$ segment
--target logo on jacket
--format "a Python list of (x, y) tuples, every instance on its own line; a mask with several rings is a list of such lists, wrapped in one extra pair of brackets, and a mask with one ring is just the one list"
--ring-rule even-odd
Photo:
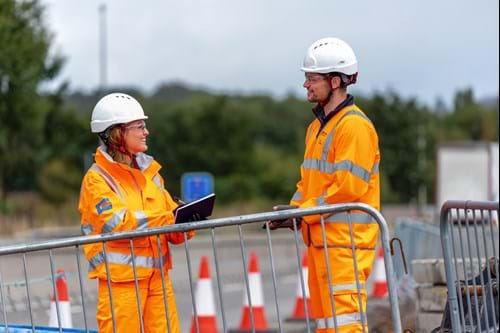
[(109, 199), (110, 198), (103, 198), (100, 202), (96, 204), (96, 209), (98, 214), (100, 215), (103, 212), (112, 209), (112, 205)]

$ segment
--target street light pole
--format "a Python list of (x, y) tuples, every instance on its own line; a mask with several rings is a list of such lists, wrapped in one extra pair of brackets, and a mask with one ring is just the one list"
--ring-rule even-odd
[(103, 94), (106, 88), (107, 84), (107, 34), (106, 17), (106, 13), (107, 9), (105, 4), (101, 4), (99, 7), (99, 39), (100, 43), (99, 54), (99, 88), (100, 94)]

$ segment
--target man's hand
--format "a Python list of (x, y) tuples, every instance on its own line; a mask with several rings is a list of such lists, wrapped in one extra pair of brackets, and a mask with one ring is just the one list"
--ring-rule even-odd
[[(290, 230), (294, 230), (294, 219), (298, 231), (301, 227), (301, 224), (302, 218), (298, 217), (296, 218), (291, 218), (276, 220), (271, 220), (265, 223), (261, 228), (265, 229), (267, 224), (269, 225), (269, 229), (271, 230), (275, 230), (281, 228), (289, 228)], [(273, 207), (274, 212), (275, 211), (286, 210), (298, 208), (298, 206), (292, 205), (277, 205)]]

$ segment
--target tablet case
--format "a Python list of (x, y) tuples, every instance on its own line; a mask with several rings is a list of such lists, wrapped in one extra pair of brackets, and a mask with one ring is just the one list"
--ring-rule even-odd
[(205, 218), (209, 217), (212, 213), (215, 201), (216, 195), (213, 193), (206, 196), (184, 205), (177, 208), (175, 212), (175, 224), (190, 222), (189, 220), (194, 216), (192, 215), (198, 214), (200, 218)]

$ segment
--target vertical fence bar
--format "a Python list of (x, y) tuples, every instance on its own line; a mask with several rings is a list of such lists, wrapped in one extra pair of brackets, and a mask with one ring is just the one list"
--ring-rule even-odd
[[(486, 317), (487, 325), (487, 329), (490, 330), (489, 321), (489, 316), (490, 314), (489, 309), (491, 309), (491, 313), (494, 317), (497, 312), (496, 313), (495, 309), (498, 305), (494, 300), (493, 290), (491, 280), (493, 273), (492, 269), (498, 268), (498, 260), (495, 253), (496, 248), (494, 234), (492, 229), (491, 229), (494, 222), (492, 218), (491, 210), (488, 211), (489, 219), (484, 218), (484, 210), (481, 210), (481, 222), (485, 256), (486, 260), (486, 268), (488, 279), (488, 293), (490, 297), (488, 300), (484, 292), (483, 295), (484, 302), (487, 306)], [(490, 257), (487, 244), (487, 239), (485, 231), (485, 225), (486, 223), (490, 225), (491, 234), (492, 238), (491, 242), (492, 246), (492, 257)], [(493, 328), (498, 330), (498, 326), (494, 318), (492, 318), (494, 326)], [(497, 287), (498, 285), (498, 269), (496, 269), (495, 274), (497, 278)]]
[[(467, 226), (467, 211), (463, 208), (464, 216), (464, 221), (462, 222), (459, 215), (458, 216), (457, 224), (457, 228), (459, 232), (459, 242), (462, 265), (464, 277), (464, 281), (466, 286), (467, 313), (472, 316), (472, 311), (470, 298), (469, 285), (469, 273), (467, 268), (466, 255), (464, 249), (464, 243), (463, 239), (462, 230), (463, 229), (462, 225), (465, 225), (465, 229)], [(464, 328), (466, 327), (465, 316), (465, 307), (464, 310)], [(459, 299), (463, 299), (463, 297), (459, 297)], [(461, 209), (457, 212), (460, 213)], [(460, 290), (460, 283), (459, 285), (458, 284)], [(469, 264), (472, 265), (472, 263)]]
[[(114, 302), (112, 292), (111, 279), (110, 274), (109, 261), (108, 254), (106, 248), (106, 244), (104, 241), (103, 246), (103, 253), (105, 264), (107, 280), (107, 284), (110, 303), (110, 309), (112, 318), (113, 330), (114, 333), (117, 333), (116, 320), (116, 318), (114, 308)], [(102, 301), (98, 299), (98, 302)]]
[[(476, 248), (475, 247), (477, 262), (478, 260), (478, 266), (477, 273), (480, 278), (480, 282), (481, 286), (485, 286), (485, 281), (481, 269), (482, 264), (480, 247), (479, 246), (479, 241), (477, 229), (477, 222), (476, 209), (472, 209), (472, 217), (473, 223), (468, 224), (468, 228), (471, 224), (474, 229), (474, 236)], [(474, 290), (474, 298), (477, 305), (479, 301), (478, 294), (475, 282), (476, 278), (474, 278), (474, 274), (473, 272)], [(478, 319), (479, 327), (479, 331), (481, 331), (481, 327), (479, 310), (476, 305), (476, 315)], [(485, 299), (486, 301), (486, 296), (484, 291), (481, 296), (484, 305), (486, 304)], [(471, 253), (470, 255), (472, 260), (472, 245), (469, 243), (469, 248), (471, 249)], [(488, 320), (488, 313), (486, 312), (487, 322)], [(487, 259), (485, 264), (488, 264)], [(481, 225), (482, 223), (485, 221), (481, 221)]]
[(53, 288), (56, 308), (57, 318), (59, 330), (60, 333), (62, 333), (61, 314), (59, 301), (60, 297), (58, 293), (56, 285), (57, 273), (55, 275), (55, 273), (52, 250), (49, 250), (49, 258), (51, 271), (51, 275), (52, 279), (51, 278)]
[[(460, 321), (459, 316), (460, 316), (457, 298), (457, 292), (454, 280), (455, 278), (455, 272), (452, 265), (445, 265), (446, 278), (448, 293), (448, 300), (452, 329), (459, 333), (460, 329)], [(454, 257), (453, 236), (451, 229), (451, 214), (450, 210), (443, 207), (440, 218), (440, 231), (443, 254), (445, 262), (447, 261), (451, 263)]]
[(5, 327), (8, 332), (8, 326), (6, 304), (4, 288), (4, 284), (2, 278), (2, 274), (0, 271), (0, 293), (2, 305), (2, 310), (5, 326)]
[(238, 224), (238, 231), (240, 243), (240, 247), (243, 261), (243, 269), (246, 288), (247, 296), (248, 297), (249, 309), (250, 319), (252, 328), (252, 332), (255, 333), (255, 323), (252, 303), (251, 296), (249, 281), (247, 266), (247, 261), (245, 253), (245, 248), (243, 239), (242, 230), (241, 224)]
[(186, 255), (188, 272), (190, 291), (191, 291), (191, 295), (193, 308), (193, 312), (195, 328), (197, 333), (200, 333), (199, 320), (198, 321), (197, 308), (195, 296), (195, 292), (193, 286), (193, 282), (191, 264), (190, 254), (189, 247), (189, 243), (186, 232), (183, 233), (184, 237), (184, 243)]
[(169, 316), (170, 312), (169, 306), (168, 304), (166, 284), (164, 266), (163, 254), (161, 250), (161, 246), (160, 235), (156, 235), (157, 244), (157, 248), (159, 256), (159, 261), (161, 278), (162, 282), (162, 292), (166, 318), (167, 328), (168, 333), (171, 333), (171, 325)]
[(295, 245), (296, 249), (297, 264), (298, 268), (300, 284), (302, 295), (304, 302), (304, 309), (306, 317), (306, 323), (307, 333), (311, 333), (310, 330), (310, 322), (309, 311), (306, 292), (302, 266), (301, 257), (299, 246), (299, 239), (298, 234), (297, 219), (294, 218), (293, 221)]
[(137, 269), (135, 253), (133, 241), (132, 237), (130, 240), (129, 238), (130, 249), (132, 261), (132, 266), (134, 279), (134, 283), (136, 295), (136, 300), (138, 309), (138, 313), (140, 328), (141, 333), (144, 333), (144, 326), (142, 308), (141, 303), (140, 291), (138, 282), (137, 273), (136, 269)]
[(351, 244), (351, 249), (353, 257), (354, 272), (355, 276), (356, 286), (357, 291), (358, 303), (360, 310), (361, 321), (362, 325), (363, 333), (366, 333), (367, 321), (365, 310), (363, 306), (363, 302), (361, 292), (361, 285), (359, 281), (359, 273), (358, 269), (356, 249), (355, 244), (353, 227), (351, 219), (351, 215), (350, 212), (347, 212), (348, 221), (350, 238)]
[(85, 331), (88, 332), (89, 330), (87, 320), (86, 307), (85, 298), (85, 294), (82, 279), (81, 266), (80, 253), (80, 249), (79, 245), (75, 245), (75, 253), (77, 261), (77, 267), (79, 284), (82, 302), (83, 320), (84, 318)]
[(26, 253), (23, 253), (23, 257), (22, 255), (23, 261), (23, 269), (26, 286), (27, 297), (28, 301), (28, 307), (31, 325), (32, 326), (32, 330), (35, 331), (35, 327), (32, 312), (31, 302), (30, 291), (29, 280), (28, 278), (26, 264)]
[[(470, 224), (469, 216), (470, 210), (465, 209), (464, 214), (465, 212), (464, 227), (466, 236), (467, 244), (467, 255), (471, 274), (472, 296), (469, 288), (466, 289), (466, 293), (469, 305), (470, 308), (472, 304), (471, 296), (474, 297), (475, 304), (478, 304), (477, 292), (476, 287), (476, 280), (474, 276), (475, 272), (473, 253), (471, 242), (470, 233)], [(474, 307), (475, 309), (475, 314), (479, 320), (480, 317), (478, 307)], [(481, 260), (479, 260), (478, 265), (478, 270), (480, 273), (481, 267)], [(474, 314), (471, 310), (469, 313), (471, 318), (473, 318)]]
[[(336, 333), (338, 330), (338, 322), (336, 310), (336, 306), (334, 298), (334, 289), (329, 257), (327, 240), (326, 235), (326, 231), (324, 219), (323, 215), (320, 215), (320, 221), (322, 232), (323, 244), (323, 248), (325, 256), (325, 259), (328, 277), (329, 291), (329, 295), (331, 303), (334, 326)], [(326, 318), (324, 323), (327, 329), (329, 328), (328, 321)]]
[(268, 243), (268, 249), (270, 258), (270, 262), (272, 275), (272, 279), (274, 292), (276, 309), (279, 331), (282, 333), (282, 329), (281, 320), (278, 302), (278, 293), (276, 281), (276, 277), (272, 248), (272, 243), (271, 236), (268, 223), (266, 223), (266, 232)]
[(217, 284), (220, 303), (220, 307), (222, 319), (223, 327), (223, 332), (227, 332), (227, 327), (225, 315), (225, 311), (222, 293), (222, 288), (221, 283), (222, 279), (220, 273), (218, 261), (218, 256), (215, 238), (215, 228), (211, 227), (211, 232), (212, 246), (213, 250), (214, 258), (216, 274)]

